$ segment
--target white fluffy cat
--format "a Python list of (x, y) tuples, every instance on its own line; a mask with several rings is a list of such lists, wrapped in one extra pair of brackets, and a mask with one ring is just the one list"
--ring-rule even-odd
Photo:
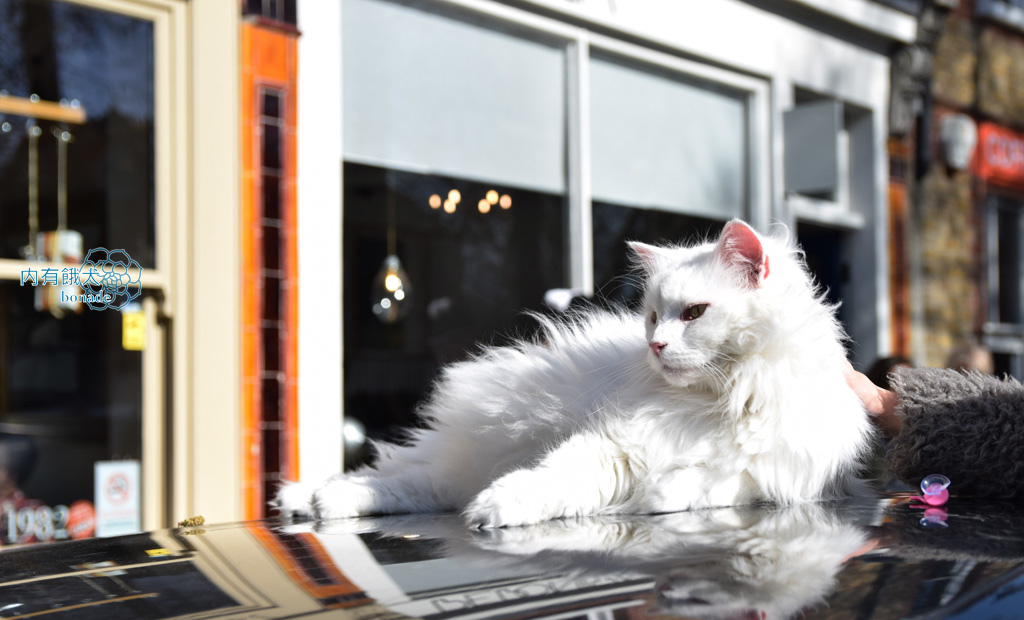
[(319, 485), (296, 483), (285, 485), (276, 501), (284, 514), (304, 513), (320, 520), (386, 513), (461, 511), (470, 527), (498, 527), (536, 523), (555, 518), (607, 513), (658, 513), (768, 501), (784, 503), (857, 492), (864, 484), (855, 476), (872, 431), (863, 407), (844, 379), (845, 356), (839, 324), (807, 274), (798, 251), (784, 238), (759, 235), (743, 222), (734, 219), (716, 242), (672, 248), (630, 244), (646, 275), (645, 314), (591, 312), (566, 325), (546, 321), (542, 340), (487, 350), (474, 359), (448, 367), (420, 412), (429, 427), (411, 432), (407, 445), (382, 445), (375, 465), (331, 478)]

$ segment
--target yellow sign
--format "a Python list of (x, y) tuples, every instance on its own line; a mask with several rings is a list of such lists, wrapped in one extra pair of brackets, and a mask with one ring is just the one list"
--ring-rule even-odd
[(145, 349), (146, 345), (146, 327), (145, 316), (143, 312), (122, 312), (122, 346), (124, 350), (141, 351)]

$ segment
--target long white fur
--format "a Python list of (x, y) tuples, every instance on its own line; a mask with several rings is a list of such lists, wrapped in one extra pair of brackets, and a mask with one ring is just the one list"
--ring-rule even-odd
[[(328, 519), (387, 513), (461, 510), (470, 526), (497, 527), (535, 523), (556, 518), (606, 513), (655, 513), (768, 501), (785, 503), (860, 492), (859, 459), (873, 431), (861, 404), (844, 380), (845, 355), (842, 330), (805, 270), (799, 251), (783, 236), (756, 236), (755, 246), (769, 259), (749, 255), (750, 228), (733, 220), (718, 241), (690, 247), (664, 248), (632, 244), (647, 273), (645, 315), (593, 311), (565, 324), (544, 320), (543, 338), (513, 347), (493, 348), (444, 370), (431, 398), (420, 409), (428, 427), (411, 432), (407, 445), (381, 445), (376, 465), (333, 477), (322, 485), (288, 484), (277, 498), (281, 511)], [(683, 321), (680, 314), (692, 304), (708, 304), (704, 316)], [(654, 340), (666, 345), (658, 356), (648, 345)]]

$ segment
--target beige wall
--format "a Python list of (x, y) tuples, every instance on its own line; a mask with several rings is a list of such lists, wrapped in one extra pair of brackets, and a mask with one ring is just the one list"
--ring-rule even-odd
[(191, 112), (187, 169), (191, 176), (188, 195), (180, 204), (188, 221), (181, 222), (176, 261), (178, 271), (175, 283), (181, 294), (175, 305), (180, 319), (175, 329), (176, 384), (182, 383), (173, 411), (175, 450), (172, 511), (175, 520), (202, 513), (210, 523), (242, 518), (241, 492), (239, 285), (240, 263), (238, 231), (240, 200), (239, 154), (239, 4), (220, 0), (199, 0), (189, 3), (190, 46), (181, 60), (186, 63)]

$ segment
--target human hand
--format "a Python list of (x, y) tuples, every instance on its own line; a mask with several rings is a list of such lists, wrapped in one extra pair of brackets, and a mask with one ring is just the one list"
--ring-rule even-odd
[(899, 402), (899, 398), (894, 392), (878, 387), (867, 378), (864, 374), (856, 371), (848, 361), (844, 373), (848, 384), (864, 405), (872, 420), (886, 436), (891, 437), (898, 435), (902, 427), (902, 419), (894, 412)]

